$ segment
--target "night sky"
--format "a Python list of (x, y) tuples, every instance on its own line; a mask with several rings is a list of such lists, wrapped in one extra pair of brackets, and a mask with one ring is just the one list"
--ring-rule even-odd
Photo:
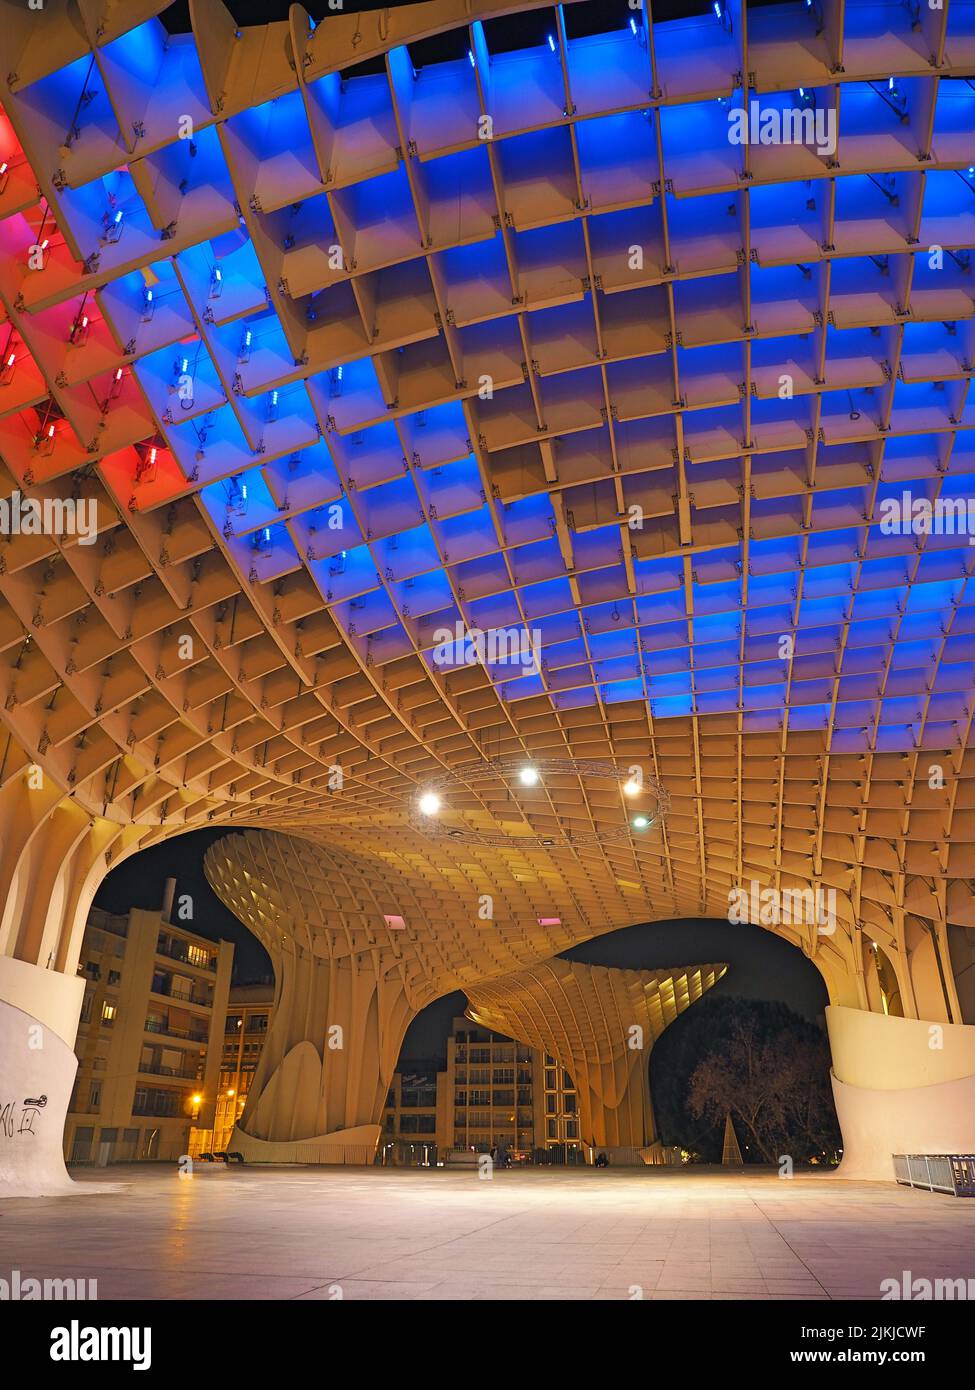
[[(614, 967), (652, 969), (693, 964), (727, 962), (730, 970), (714, 989), (715, 994), (782, 1001), (811, 1020), (819, 1019), (827, 1002), (827, 989), (817, 969), (801, 952), (771, 932), (752, 925), (732, 925), (724, 920), (685, 920), (639, 924), (577, 946), (564, 953), (570, 959)], [(206, 848), (215, 840), (233, 832), (224, 827), (190, 832), (131, 857), (106, 877), (96, 897), (95, 906), (121, 914), (133, 907), (159, 909), (167, 877), (177, 878), (177, 895), (189, 894), (193, 900), (194, 919), (186, 925), (208, 939), (228, 939), (235, 943), (234, 982), (243, 983), (272, 975), (270, 961), (262, 946), (212, 892), (201, 867)], [(403, 1056), (428, 1058), (443, 1055), (452, 1018), (464, 1012), (464, 994), (457, 992), (431, 1004), (410, 1025), (403, 1048)]]
[[(629, 7), (627, 0), (580, 0), (565, 6), (564, 17), (569, 37), (626, 27), (635, 11)], [(510, 31), (512, 47), (530, 46), (533, 42), (543, 43), (551, 28), (553, 4), (529, 11), (486, 21), (497, 37), (491, 42), (494, 49), (504, 45), (504, 35)], [(258, 25), (287, 20), (291, 0), (224, 0), (239, 25)], [(707, 13), (710, 8), (710, 0), (651, 0), (654, 22)], [(170, 33), (189, 32), (190, 26), (188, 0), (178, 0), (159, 16)], [(399, 7), (417, 0), (343, 0), (340, 13), (350, 14)], [(328, 9), (327, 0), (303, 0), (304, 7), (317, 23), (340, 11)], [(782, 0), (749, 0), (749, 10), (764, 4), (780, 3)], [(436, 61), (431, 48), (430, 61)]]

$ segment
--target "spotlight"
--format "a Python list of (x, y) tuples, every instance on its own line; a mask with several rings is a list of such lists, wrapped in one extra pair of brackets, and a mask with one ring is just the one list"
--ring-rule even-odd
[(650, 823), (647, 817), (642, 815), (639, 815), (634, 817), (631, 823), (634, 829), (640, 830), (644, 830), (648, 827)]
[(69, 342), (74, 346), (83, 346), (87, 340), (89, 327), (89, 316), (80, 310), (73, 323), (69, 333)]
[(42, 432), (34, 437), (34, 449), (44, 457), (48, 457), (53, 453), (56, 439), (56, 427), (53, 421), (42, 428)]
[(229, 479), (227, 490), (227, 512), (243, 516), (247, 511), (248, 491), (246, 482), (241, 481), (240, 475), (235, 475)]
[(425, 815), (431, 816), (436, 814), (439, 810), (441, 806), (441, 801), (439, 796), (433, 792), (425, 792), (419, 799), (418, 806), (420, 811)]
[(136, 465), (135, 478), (135, 485), (150, 483), (155, 481), (157, 469), (157, 446), (153, 444), (148, 447), (144, 453), (140, 455)]
[(105, 232), (104, 230), (103, 240), (108, 243), (114, 243), (118, 242), (122, 234), (123, 226), (123, 209), (118, 209), (111, 215), (106, 215)]
[(538, 770), (530, 764), (521, 768), (518, 773), (519, 779), (522, 785), (529, 787), (537, 785), (540, 779)]
[(639, 782), (635, 779), (631, 778), (624, 784), (622, 789), (625, 795), (632, 797), (638, 795), (641, 790)]

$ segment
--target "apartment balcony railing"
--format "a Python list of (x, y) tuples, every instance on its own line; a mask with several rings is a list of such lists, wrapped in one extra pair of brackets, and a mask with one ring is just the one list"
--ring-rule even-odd
[(182, 1118), (186, 1113), (181, 1102), (172, 1107), (159, 1100), (133, 1103), (132, 1114), (141, 1116), (161, 1118)]
[(164, 996), (206, 1007), (212, 1007), (212, 993), (191, 989), (187, 989), (162, 982), (154, 983), (152, 989), (153, 993)]
[(201, 1081), (202, 1073), (202, 1068), (177, 1068), (160, 1065), (151, 1065), (142, 1063), (139, 1067), (140, 1073), (193, 1081)]
[(157, 943), (157, 954), (161, 955), (198, 969), (205, 969), (215, 972), (217, 967), (215, 958), (210, 957), (205, 960), (193, 960), (186, 950), (181, 950), (175, 946)]
[(208, 1033), (204, 1031), (182, 1029), (151, 1019), (147, 1019), (145, 1025), (145, 1031), (158, 1034), (204, 1043), (208, 1042)]

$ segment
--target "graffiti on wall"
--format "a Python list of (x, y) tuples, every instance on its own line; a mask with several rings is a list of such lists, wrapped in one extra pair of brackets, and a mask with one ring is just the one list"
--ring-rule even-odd
[(10, 1139), (23, 1135), (35, 1135), (35, 1122), (48, 1101), (47, 1095), (37, 1097), (27, 1097), (19, 1104), (12, 1100), (0, 1102), (0, 1137)]

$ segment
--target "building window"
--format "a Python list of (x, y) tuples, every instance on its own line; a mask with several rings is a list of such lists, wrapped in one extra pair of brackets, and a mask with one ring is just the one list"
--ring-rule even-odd
[(176, 1093), (147, 1087), (148, 1088), (136, 1088), (133, 1106), (133, 1114), (166, 1118), (177, 1117), (184, 1113), (183, 1106), (186, 1098)]
[(405, 1115), (400, 1117), (400, 1134), (433, 1134), (436, 1130), (436, 1123), (435, 1116), (421, 1115)]
[(206, 967), (210, 964), (210, 953), (202, 947), (188, 943), (187, 950), (187, 958), (188, 962), (197, 966)]
[(110, 1027), (116, 1018), (116, 1005), (105, 1000), (102, 1005), (102, 1023)]
[(94, 1131), (92, 1127), (79, 1127), (75, 1131), (72, 1144), (71, 1160), (76, 1162), (89, 1160)]

